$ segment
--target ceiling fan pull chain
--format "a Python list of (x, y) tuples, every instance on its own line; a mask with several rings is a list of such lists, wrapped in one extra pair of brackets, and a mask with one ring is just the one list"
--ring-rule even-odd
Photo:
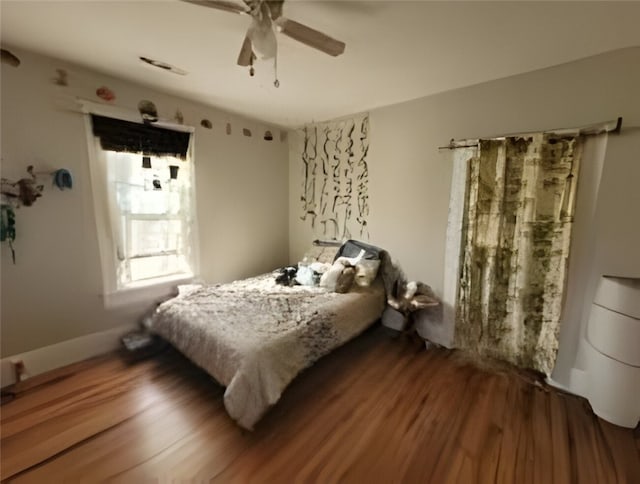
[(279, 87), (280, 83), (278, 79), (277, 68), (277, 53), (276, 56), (274, 58), (274, 72), (275, 76), (274, 85), (277, 89)]

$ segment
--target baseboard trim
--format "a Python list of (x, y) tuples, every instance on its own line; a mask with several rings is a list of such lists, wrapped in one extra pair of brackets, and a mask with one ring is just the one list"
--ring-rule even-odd
[(0, 362), (0, 388), (16, 383), (12, 362), (18, 360), (23, 361), (28, 378), (68, 365), (113, 351), (120, 346), (120, 337), (126, 333), (137, 328), (137, 324), (128, 324), (102, 332), (94, 333), (33, 350), (3, 358)]
[(549, 377), (546, 378), (546, 383), (553, 387), (570, 394), (586, 398), (588, 398), (586, 394), (586, 373), (582, 370), (573, 367), (571, 370), (569, 385), (565, 385)]

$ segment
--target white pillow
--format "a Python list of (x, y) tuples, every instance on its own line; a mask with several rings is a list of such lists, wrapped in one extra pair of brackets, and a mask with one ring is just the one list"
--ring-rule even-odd
[(316, 262), (327, 263), (330, 265), (333, 263), (335, 256), (339, 249), (339, 247), (335, 246), (319, 246), (313, 245), (304, 255), (302, 261), (304, 263), (311, 264), (309, 263)]

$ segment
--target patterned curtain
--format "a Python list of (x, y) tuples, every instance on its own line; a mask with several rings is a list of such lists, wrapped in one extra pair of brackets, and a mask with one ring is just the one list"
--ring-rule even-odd
[(563, 300), (582, 141), (579, 137), (562, 137), (540, 134), (529, 137), (509, 137), (497, 140), (481, 140), (478, 155), (470, 160), (462, 235), (460, 282), (457, 305), (455, 338), (457, 346), (480, 354), (505, 360), (522, 367), (533, 368), (549, 375), (553, 369), (557, 352), (559, 325)]

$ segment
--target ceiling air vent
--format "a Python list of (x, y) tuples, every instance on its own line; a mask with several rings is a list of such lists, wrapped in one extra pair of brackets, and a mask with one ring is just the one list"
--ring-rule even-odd
[(184, 70), (162, 61), (155, 60), (144, 56), (140, 56), (139, 59), (143, 62), (154, 67), (180, 75), (186, 75), (187, 71)]

